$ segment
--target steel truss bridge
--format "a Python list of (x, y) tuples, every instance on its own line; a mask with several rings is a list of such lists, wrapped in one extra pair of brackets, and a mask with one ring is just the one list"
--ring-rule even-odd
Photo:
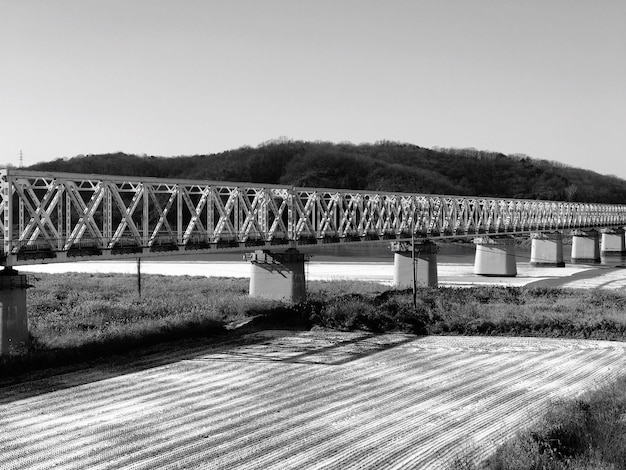
[(18, 169), (0, 170), (1, 199), (0, 204), (0, 266), (16, 266), (26, 264), (167, 255), (178, 253), (211, 253), (253, 247), (292, 246), (327, 243), (409, 239), (413, 236), (433, 239), (522, 234), (547, 231), (626, 226), (626, 205), (622, 205), (360, 191), (236, 183), (25, 171)]

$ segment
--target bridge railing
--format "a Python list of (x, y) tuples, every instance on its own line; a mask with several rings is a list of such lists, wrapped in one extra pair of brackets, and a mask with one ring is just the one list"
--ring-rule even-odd
[(112, 256), (147, 256), (186, 250), (210, 251), (248, 246), (321, 243), (405, 238), (411, 236), (439, 238), (619, 226), (626, 225), (626, 205), (618, 205), (361, 191), (236, 183), (25, 171), (16, 169), (0, 170), (0, 224), (2, 265), (10, 265)]

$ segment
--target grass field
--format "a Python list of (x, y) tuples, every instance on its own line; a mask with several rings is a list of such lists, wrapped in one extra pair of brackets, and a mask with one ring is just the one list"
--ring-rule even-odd
[(392, 290), (380, 284), (349, 281), (327, 282), (309, 282), (309, 296), (302, 304), (291, 306), (278, 302), (249, 298), (247, 279), (143, 275), (142, 296), (138, 296), (135, 275), (79, 274), (59, 275), (39, 274), (28, 294), (28, 316), (31, 339), (30, 352), (24, 356), (6, 356), (0, 359), (0, 370), (6, 375), (39, 367), (92, 358), (180, 338), (218, 335), (248, 321), (293, 327), (308, 328), (314, 325), (342, 330), (399, 331), (422, 334), (497, 335), (598, 339), (622, 341), (626, 339), (626, 297), (617, 292), (604, 290), (480, 286), (471, 288), (420, 289), (414, 307), (412, 292)]
[[(492, 335), (592, 339), (622, 341), (626, 339), (626, 297), (618, 292), (598, 290), (574, 290), (491, 287), (420, 289), (415, 307), (411, 291), (397, 291), (378, 284), (351, 282), (310, 282), (307, 301), (295, 306), (249, 298), (247, 279), (209, 279), (202, 277), (144, 276), (139, 298), (135, 276), (69, 274), (65, 275), (38, 275), (34, 287), (28, 291), (29, 326), (32, 347), (27, 355), (1, 357), (0, 368), (1, 377), (19, 376), (30, 371), (98, 358), (180, 338), (224, 335), (240, 324), (307, 329), (316, 326), (343, 330), (396, 331), (430, 335)], [(485, 465), (489, 469), (542, 468), (549, 469), (626, 468), (625, 421), (626, 400), (625, 379), (612, 387), (594, 391), (574, 402), (556, 404), (539, 427), (523, 434), (494, 455)], [(453, 468), (476, 468), (459, 460)]]

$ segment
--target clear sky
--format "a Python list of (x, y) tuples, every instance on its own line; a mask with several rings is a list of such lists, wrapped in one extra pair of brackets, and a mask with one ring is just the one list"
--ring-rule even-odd
[(21, 149), (25, 165), (70, 156), (118, 151), (164, 156), (212, 153), (279, 138), (361, 143), (386, 139), (430, 147), (470, 147), (553, 160), (626, 179), (626, 0), (0, 0), (0, 163), (18, 165)]

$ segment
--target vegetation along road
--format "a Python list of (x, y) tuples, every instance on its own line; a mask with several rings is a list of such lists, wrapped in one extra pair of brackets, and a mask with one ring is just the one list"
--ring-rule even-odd
[(309, 331), (264, 330), (221, 341), (202, 339), (173, 343), (135, 359), (123, 358), (45, 378), (4, 386), (0, 400), (0, 469), (86, 468), (90, 469), (211, 468), (281, 469), (368, 468), (443, 468), (459, 454), (480, 459), (493, 452), (496, 446), (545, 412), (553, 400), (571, 396), (612, 379), (626, 364), (626, 344), (619, 342), (567, 339), (444, 336), (420, 336), (404, 333), (341, 332), (316, 328)]

